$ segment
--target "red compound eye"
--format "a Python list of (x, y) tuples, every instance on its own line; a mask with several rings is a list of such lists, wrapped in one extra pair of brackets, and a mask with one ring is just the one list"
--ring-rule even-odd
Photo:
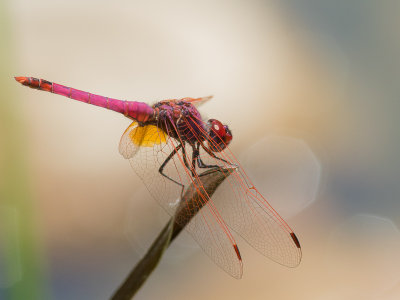
[(211, 123), (212, 129), (219, 137), (223, 138), (225, 136), (225, 132), (226, 134), (225, 128), (221, 122), (217, 120), (212, 120)]
[(232, 136), (231, 132), (228, 127), (227, 125), (224, 126), (225, 132), (225, 142), (227, 146), (231, 141), (233, 137)]
[(219, 152), (224, 149), (225, 149), (232, 139), (232, 135), (228, 127), (229, 126), (224, 125), (219, 121), (214, 119), (210, 119), (208, 122), (210, 127), (209, 129), (209, 133), (207, 139), (209, 148), (214, 152)]

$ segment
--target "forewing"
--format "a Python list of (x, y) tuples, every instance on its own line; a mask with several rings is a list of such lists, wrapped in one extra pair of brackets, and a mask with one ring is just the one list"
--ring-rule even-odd
[(191, 219), (185, 228), (194, 238), (209, 257), (226, 272), (232, 276), (238, 279), (242, 277), (242, 260), (236, 243), (230, 233), (229, 230), (212, 204), (210, 199), (206, 200), (204, 196), (198, 196), (194, 199), (198, 206), (202, 206), (205, 200), (209, 202), (196, 213), (197, 208), (190, 207), (183, 203), (184, 209), (182, 214), (178, 214), (176, 220), (177, 224), (185, 224), (187, 219)]
[[(243, 170), (235, 157), (230, 151), (228, 147), (216, 154), (218, 158), (212, 157), (212, 152), (208, 153), (202, 150), (200, 156), (203, 162), (208, 165), (218, 165), (222, 167), (229, 167), (236, 166), (237, 168), (223, 183), (213, 196), (213, 202), (227, 224), (231, 228), (238, 233), (252, 246), (262, 254), (279, 263), (286, 266), (293, 267), (297, 266), (300, 262), (302, 254), (299, 242), (293, 231), (254, 186)], [(208, 135), (200, 126), (197, 130), (203, 130), (204, 136)]]
[[(238, 278), (242, 277), (242, 262), (237, 245), (218, 211), (211, 201), (209, 196), (198, 179), (191, 176), (192, 150), (190, 146), (185, 148), (186, 157), (179, 147), (180, 142), (173, 138), (154, 125), (140, 126), (134, 121), (124, 133), (121, 139), (119, 149), (120, 153), (129, 160), (134, 170), (142, 180), (152, 196), (166, 210), (169, 215), (174, 216), (178, 206), (181, 213), (177, 214), (176, 222), (184, 227), (213, 261), (233, 277)], [(181, 196), (186, 193), (188, 188), (196, 189), (198, 195), (194, 199), (192, 206), (180, 202)], [(164, 167), (163, 172), (166, 176), (161, 175), (159, 170), (166, 160), (177, 148), (178, 150)], [(186, 160), (188, 167), (184, 165)], [(190, 223), (186, 224), (189, 219)]]
[(227, 223), (233, 230), (237, 232), (251, 245), (262, 254), (283, 265), (290, 267), (295, 267), (300, 263), (301, 257), (301, 249), (297, 238), (294, 233), (274, 209), (270, 206), (263, 196), (254, 188), (250, 187), (244, 183), (244, 177), (238, 169), (223, 183), (221, 187), (214, 196), (214, 201), (218, 209)]

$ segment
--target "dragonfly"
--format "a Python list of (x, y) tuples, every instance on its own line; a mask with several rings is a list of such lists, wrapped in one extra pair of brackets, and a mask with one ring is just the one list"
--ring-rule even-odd
[[(151, 106), (143, 102), (120, 100), (89, 93), (42, 79), (31, 77), (14, 77), (18, 82), (31, 88), (64, 96), (82, 102), (105, 108), (122, 114), (133, 121), (122, 135), (119, 145), (119, 152), (124, 158), (129, 160), (134, 170), (141, 179), (154, 199), (164, 208), (169, 215), (174, 216), (179, 206), (182, 193), (190, 186), (194, 186), (200, 196), (185, 212), (185, 217), (190, 218), (190, 222), (177, 218), (175, 222), (182, 224), (209, 257), (222, 269), (235, 278), (241, 278), (243, 273), (242, 257), (232, 232), (236, 232), (254, 248), (263, 255), (284, 266), (295, 267), (299, 265), (302, 255), (300, 243), (294, 232), (257, 189), (253, 184), (228, 146), (233, 139), (232, 132), (227, 125), (215, 119), (203, 120), (198, 108), (199, 105), (211, 99), (211, 97), (172, 99), (160, 101)], [(232, 170), (211, 198), (199, 179), (205, 171), (219, 168), (228, 168)]]

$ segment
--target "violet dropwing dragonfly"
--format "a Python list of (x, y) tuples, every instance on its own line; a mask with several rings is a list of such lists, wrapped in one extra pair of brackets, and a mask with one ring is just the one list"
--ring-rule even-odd
[[(196, 106), (212, 97), (173, 99), (160, 101), (151, 106), (143, 102), (119, 100), (89, 93), (33, 77), (15, 77), (17, 81), (28, 87), (61, 95), (83, 102), (109, 109), (123, 114), (133, 121), (120, 138), (119, 151), (124, 158), (129, 160), (133, 168), (145, 185), (154, 199), (172, 216), (174, 216), (183, 192), (190, 185), (194, 185), (201, 196), (196, 200), (200, 210), (188, 207), (185, 216), (192, 218), (185, 228), (214, 262), (234, 278), (242, 278), (242, 258), (231, 230), (237, 232), (253, 247), (262, 254), (276, 262), (289, 267), (295, 267), (300, 263), (301, 257), (300, 243), (293, 231), (254, 186), (228, 147), (232, 139), (232, 134), (228, 126), (215, 119), (203, 120)], [(202, 170), (210, 170), (219, 168), (229, 168), (233, 170), (210, 199), (199, 178)], [(186, 224), (185, 220), (177, 218), (176, 223)]]

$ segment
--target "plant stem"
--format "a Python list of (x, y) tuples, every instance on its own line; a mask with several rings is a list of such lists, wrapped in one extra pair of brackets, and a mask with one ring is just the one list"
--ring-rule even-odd
[[(111, 300), (127, 300), (131, 299), (145, 282), (156, 267), (166, 249), (170, 244), (179, 234), (182, 230), (206, 203), (198, 200), (201, 199), (200, 190), (196, 187), (202, 185), (205, 191), (210, 198), (218, 187), (230, 174), (235, 169), (229, 168), (221, 168), (208, 170), (201, 174), (186, 190), (182, 198), (181, 203), (176, 212), (174, 217), (171, 218), (150, 247), (145, 256), (141, 259), (130, 273), (122, 284), (112, 297)], [(185, 220), (179, 224), (174, 219)], [(190, 216), (185, 215), (188, 211), (192, 211)], [(189, 206), (192, 209), (182, 209)], [(197, 203), (202, 203), (201, 207)]]

